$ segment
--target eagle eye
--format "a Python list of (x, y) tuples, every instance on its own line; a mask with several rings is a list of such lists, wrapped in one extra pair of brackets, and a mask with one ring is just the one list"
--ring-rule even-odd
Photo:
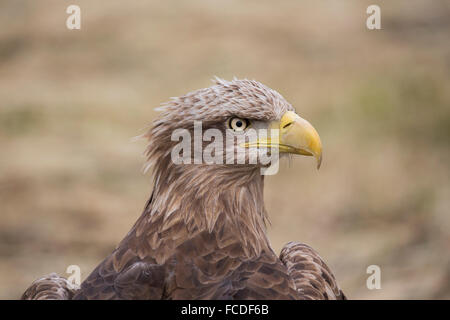
[(237, 132), (241, 132), (245, 130), (250, 124), (249, 120), (236, 117), (233, 117), (229, 119), (228, 123), (228, 127), (234, 131)]

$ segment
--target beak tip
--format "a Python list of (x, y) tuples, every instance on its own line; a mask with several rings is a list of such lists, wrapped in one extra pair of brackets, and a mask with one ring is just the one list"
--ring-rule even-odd
[(322, 154), (320, 154), (317, 158), (317, 170), (319, 170), (321, 166), (322, 160)]

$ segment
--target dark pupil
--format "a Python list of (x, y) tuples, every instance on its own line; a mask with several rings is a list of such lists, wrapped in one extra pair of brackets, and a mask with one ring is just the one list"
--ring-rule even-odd
[(242, 120), (241, 122), (240, 120), (236, 122), (236, 126), (239, 127), (241, 127), (243, 125)]

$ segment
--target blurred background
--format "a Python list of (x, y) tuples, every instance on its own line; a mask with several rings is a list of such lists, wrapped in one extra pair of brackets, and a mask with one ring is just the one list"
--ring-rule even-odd
[[(89, 1), (85, 0), (58, 1), (2, 0), (0, 7), (0, 299), (18, 299), (32, 281), (52, 271), (64, 275), (68, 265), (80, 265), (83, 280), (124, 236), (140, 214), (151, 191), (151, 176), (142, 174), (144, 141), (131, 142), (155, 116), (154, 108), (171, 97), (211, 85), (212, 76), (255, 79), (280, 92), (320, 133), (324, 146), (324, 160), (320, 171), (315, 170), (313, 158), (299, 157), (282, 165), (279, 174), (267, 178), (265, 194), (267, 207), (271, 218), (270, 237), (277, 253), (287, 241), (295, 240), (307, 243), (316, 249), (330, 265), (344, 291), (352, 299), (450, 299), (450, 293), (450, 2), (418, 0), (379, 1), (382, 31), (366, 29), (366, 9), (373, 1), (246, 1), (179, 1), (175, 3), (132, 0)], [(81, 30), (68, 30), (66, 8), (73, 3), (81, 7)], [(369, 290), (366, 286), (368, 265), (378, 265), (381, 269), (381, 290)]]

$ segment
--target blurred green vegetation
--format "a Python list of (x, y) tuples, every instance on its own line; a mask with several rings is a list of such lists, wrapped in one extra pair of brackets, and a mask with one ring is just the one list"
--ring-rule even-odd
[(25, 135), (30, 133), (30, 131), (35, 130), (41, 125), (44, 120), (41, 113), (38, 108), (33, 106), (23, 105), (21, 106), (13, 106), (7, 109), (3, 109), (1, 113), (2, 117), (0, 119), (0, 129), (4, 135), (13, 137), (17, 135), (23, 134)]
[(449, 84), (445, 79), (435, 79), (432, 74), (420, 75), (407, 75), (403, 74), (394, 78), (378, 77), (363, 84), (358, 93), (355, 94), (354, 110), (360, 117), (372, 120), (363, 128), (366, 133), (373, 134), (380, 130), (387, 130), (386, 135), (395, 136), (400, 139), (415, 143), (420, 139), (422, 143), (441, 144), (446, 148), (450, 139), (450, 105)]

